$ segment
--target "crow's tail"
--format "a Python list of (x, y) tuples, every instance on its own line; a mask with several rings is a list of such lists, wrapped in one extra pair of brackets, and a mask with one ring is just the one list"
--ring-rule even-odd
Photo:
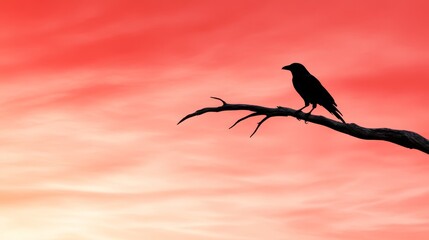
[(346, 123), (342, 117), (342, 114), (335, 105), (331, 104), (333, 105), (331, 105), (327, 107), (325, 107), (329, 112), (335, 116), (344, 123), (346, 124)]

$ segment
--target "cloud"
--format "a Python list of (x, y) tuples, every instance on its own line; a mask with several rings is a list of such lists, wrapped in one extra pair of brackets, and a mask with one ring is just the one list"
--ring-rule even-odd
[[(424, 3), (361, 2), (356, 4), (333, 1), (329, 3), (313, 2), (254, 1), (182, 2), (127, 1), (59, 3), (55, 1), (31, 2), (8, 2), (1, 7), (0, 25), (5, 31), (0, 36), (2, 55), (0, 59), (0, 162), (0, 199), (2, 239), (226, 239), (281, 239), (290, 238), (305, 240), (351, 239), (427, 239), (428, 210), (425, 204), (428, 196), (427, 157), (423, 153), (386, 143), (359, 140), (321, 127), (286, 118), (270, 119), (252, 139), (247, 138), (256, 125), (258, 119), (251, 119), (230, 130), (226, 129), (245, 113), (236, 112), (205, 115), (176, 126), (177, 121), (186, 114), (202, 107), (218, 105), (209, 96), (219, 96), (230, 102), (297, 107), (303, 103), (290, 84), (290, 76), (279, 68), (289, 62), (302, 61), (316, 75), (335, 97), (346, 120), (370, 127), (392, 127), (426, 133), (427, 120), (423, 113), (426, 108), (427, 33), (422, 23), (428, 21)], [(318, 108), (315, 113), (329, 116), (328, 112)]]

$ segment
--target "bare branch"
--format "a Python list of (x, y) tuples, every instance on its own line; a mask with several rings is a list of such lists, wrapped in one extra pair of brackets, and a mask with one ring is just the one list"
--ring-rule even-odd
[(241, 110), (251, 111), (252, 113), (236, 121), (230, 128), (232, 128), (240, 122), (248, 118), (260, 115), (265, 115), (266, 117), (260, 121), (251, 136), (253, 136), (259, 128), (269, 117), (280, 116), (286, 117), (290, 116), (299, 119), (305, 119), (309, 122), (327, 127), (339, 132), (350, 135), (357, 138), (368, 140), (378, 140), (387, 141), (411, 149), (416, 149), (429, 154), (429, 141), (425, 138), (417, 133), (405, 130), (398, 130), (386, 128), (365, 128), (353, 123), (345, 124), (322, 116), (314, 115), (309, 115), (307, 119), (306, 113), (300, 112), (296, 113), (295, 109), (283, 107), (272, 108), (255, 105), (245, 104), (230, 104), (221, 99), (216, 97), (211, 98), (221, 101), (223, 105), (218, 107), (209, 107), (198, 110), (196, 112), (189, 114), (180, 120), (178, 124), (190, 118), (210, 112), (234, 111)]

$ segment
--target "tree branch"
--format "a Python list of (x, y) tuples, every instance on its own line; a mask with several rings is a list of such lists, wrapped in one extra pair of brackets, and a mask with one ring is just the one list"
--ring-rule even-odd
[(279, 116), (286, 117), (290, 116), (298, 119), (298, 120), (306, 118), (306, 121), (321, 125), (354, 137), (367, 140), (378, 140), (387, 141), (411, 149), (416, 149), (429, 154), (429, 141), (425, 138), (417, 133), (405, 130), (398, 130), (386, 128), (365, 128), (353, 123), (344, 124), (344, 123), (329, 119), (323, 116), (311, 115), (307, 117), (305, 113), (301, 112), (296, 112), (297, 110), (289, 108), (283, 107), (272, 108), (255, 105), (245, 104), (230, 104), (219, 98), (215, 97), (210, 97), (222, 102), (222, 106), (216, 107), (209, 107), (200, 109), (193, 113), (189, 114), (180, 120), (178, 123), (179, 124), (188, 119), (197, 116), (210, 112), (234, 111), (241, 110), (251, 111), (252, 113), (236, 121), (230, 128), (232, 128), (242, 121), (252, 117), (264, 115), (265, 117), (258, 123), (256, 128), (250, 137), (254, 135), (262, 124), (271, 117)]

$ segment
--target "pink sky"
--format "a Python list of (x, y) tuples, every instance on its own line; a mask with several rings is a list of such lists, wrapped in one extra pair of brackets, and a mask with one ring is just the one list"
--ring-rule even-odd
[[(427, 154), (385, 142), (360, 140), (317, 125), (304, 123), (291, 118), (269, 119), (252, 139), (248, 138), (259, 119), (250, 119), (231, 130), (226, 129), (246, 112), (207, 114), (175, 126), (183, 116), (202, 107), (219, 105), (209, 96), (218, 96), (230, 102), (298, 108), (304, 103), (292, 86), (290, 73), (280, 69), (283, 65), (302, 61), (333, 95), (346, 121), (369, 127), (386, 127), (411, 130), (428, 137), (429, 37), (429, 3), (423, 1), (216, 1), (7, 1), (0, 2), (0, 163), (0, 240), (261, 240), (380, 240), (429, 240), (429, 159)], [(318, 108), (312, 113), (333, 118), (325, 109)]]

